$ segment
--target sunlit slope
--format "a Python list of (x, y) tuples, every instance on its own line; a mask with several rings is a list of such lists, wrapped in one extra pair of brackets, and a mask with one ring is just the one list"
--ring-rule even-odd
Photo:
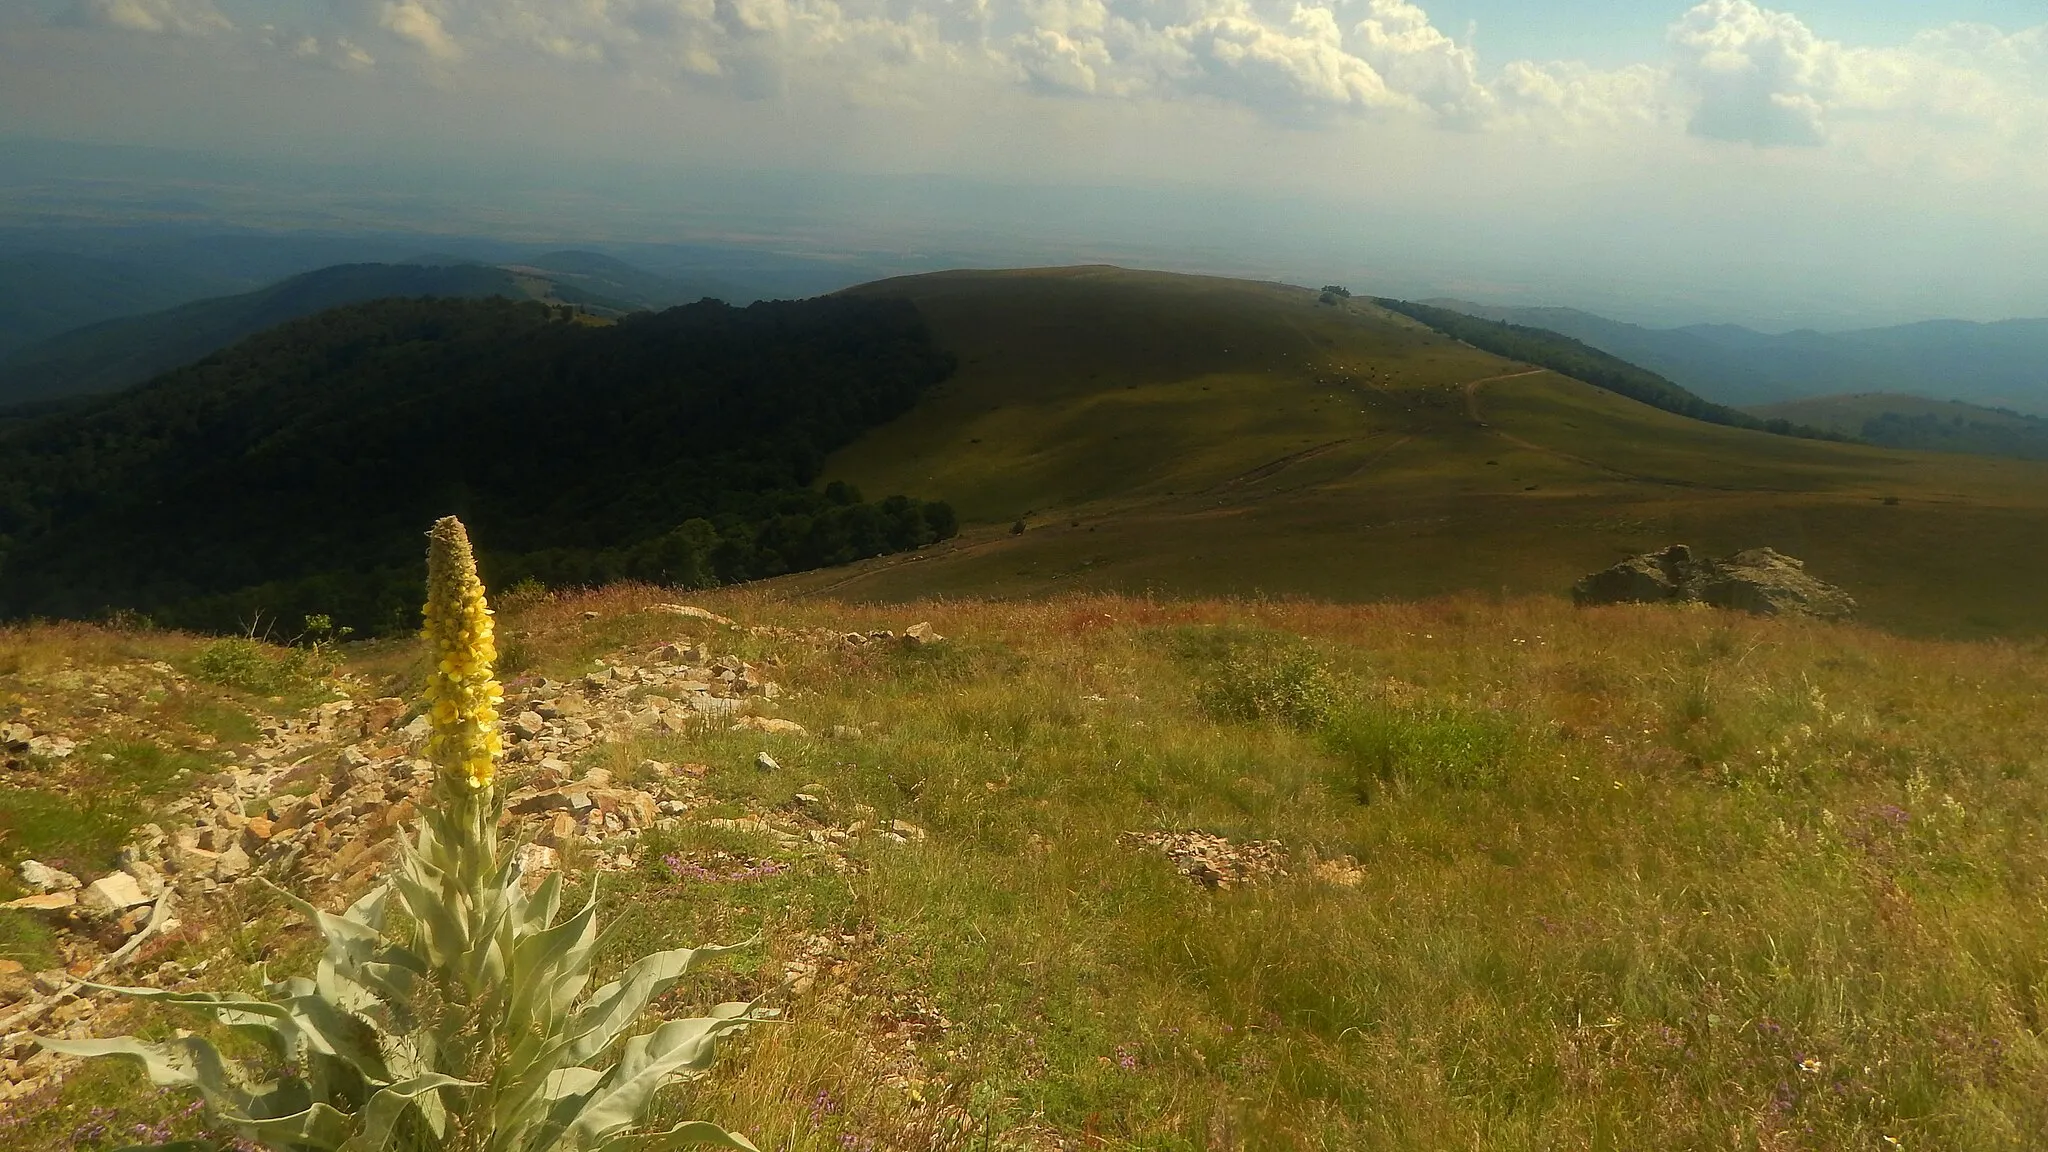
[(1807, 441), (1700, 423), (1447, 341), (1366, 304), (1322, 305), (1312, 291), (1275, 285), (1093, 268), (910, 277), (860, 289), (911, 296), (961, 364), (958, 375), (906, 416), (834, 456), (827, 474), (872, 489), (950, 499), (970, 526), (959, 542), (915, 556), (792, 579), (791, 590), (831, 587), (836, 595), (892, 599), (937, 593), (1031, 595), (1064, 588), (1373, 599), (1467, 590), (1563, 593), (1578, 576), (1624, 555), (1682, 541), (1714, 551), (1769, 545), (1799, 556), (1862, 600), (1867, 618), (1915, 630), (1960, 633), (2048, 631), (2048, 602), (2029, 573), (2048, 560), (2048, 465)]
[(965, 519), (994, 521), (1101, 498), (1176, 494), (1209, 487), (1287, 456), (1341, 441), (1357, 450), (1397, 425), (1360, 405), (1357, 393), (1383, 380), (1448, 383), (1508, 369), (1504, 360), (1458, 345), (1369, 306), (1322, 306), (1312, 291), (1272, 284), (1092, 267), (1014, 272), (955, 272), (882, 281), (854, 292), (910, 296), (925, 313), (941, 345), (959, 356), (958, 372), (913, 411), (833, 458), (832, 472), (873, 490), (943, 491)]

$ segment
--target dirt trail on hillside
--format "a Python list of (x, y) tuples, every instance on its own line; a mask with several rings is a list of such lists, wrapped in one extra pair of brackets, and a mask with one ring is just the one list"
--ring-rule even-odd
[(1484, 384), (1542, 374), (1550, 370), (1539, 368), (1513, 373), (1494, 376), (1466, 382), (1462, 387), (1467, 415), (1476, 424), (1487, 427), (1478, 407), (1478, 390)]
[(1205, 495), (1213, 492), (1259, 481), (1269, 477), (1294, 464), (1313, 459), (1351, 442), (1355, 438), (1347, 437), (1286, 455), (1196, 492), (1191, 495)]

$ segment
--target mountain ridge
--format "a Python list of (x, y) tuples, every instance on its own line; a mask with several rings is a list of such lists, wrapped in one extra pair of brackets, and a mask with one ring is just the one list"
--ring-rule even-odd
[(114, 392), (197, 360), (272, 327), (331, 308), (386, 297), (502, 297), (568, 304), (606, 317), (685, 302), (688, 288), (599, 254), (567, 251), (542, 256), (521, 264), (492, 265), (474, 262), (341, 264), (298, 274), (251, 292), (192, 301), (158, 312), (116, 317), (51, 337), (0, 360), (0, 406)]
[(1625, 323), (1573, 308), (1491, 305), (1440, 297), (1423, 302), (1489, 320), (1547, 328), (1648, 368), (1715, 402), (1744, 408), (1820, 396), (1872, 392), (1903, 393), (2048, 415), (2048, 319), (2018, 318), (1989, 322), (1937, 319), (1834, 333), (1809, 329), (1773, 334), (1731, 324), (1700, 324), (1661, 329)]

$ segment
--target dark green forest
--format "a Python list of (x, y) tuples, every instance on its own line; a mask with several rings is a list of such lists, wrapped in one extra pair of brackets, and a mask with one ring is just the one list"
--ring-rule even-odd
[(1723, 405), (1712, 403), (1663, 377), (1578, 341), (1548, 330), (1484, 319), (1453, 310), (1389, 298), (1373, 298), (1373, 303), (1416, 320), (1442, 334), (1494, 354), (1542, 367), (1666, 411), (1711, 423), (1809, 439), (1844, 441), (1848, 437), (1781, 419), (1762, 419)]
[(470, 525), (489, 584), (589, 585), (625, 577), (695, 587), (808, 569), (921, 546), (957, 531), (949, 507), (896, 495), (873, 503), (845, 485), (811, 488), (827, 453), (902, 412), (953, 369), (907, 300), (831, 297), (735, 308), (713, 300), (600, 324), (565, 307), (500, 299), (390, 299), (332, 310), (278, 327), (129, 391), (0, 424), (0, 615), (84, 617), (131, 609), (170, 625), (224, 630), (321, 613), (367, 634), (411, 627), (416, 620), (423, 530), (438, 516), (457, 513)]
[(471, 264), (354, 264), (329, 267), (298, 275), (250, 293), (192, 301), (164, 311), (118, 317), (60, 334), (0, 358), (0, 404), (110, 393), (140, 384), (164, 372), (191, 363), (277, 325), (334, 308), (385, 298), (443, 297), (531, 299), (570, 304), (597, 315), (620, 315), (642, 306), (639, 301), (620, 301), (541, 274), (519, 274), (502, 268)]
[(1888, 447), (1991, 455), (2027, 459), (2048, 459), (2048, 420), (1996, 408), (1985, 414), (1998, 416), (1997, 420), (1970, 419), (1958, 413), (1945, 419), (1931, 411), (1911, 414), (1887, 411), (1862, 422), (1861, 437), (1870, 443)]

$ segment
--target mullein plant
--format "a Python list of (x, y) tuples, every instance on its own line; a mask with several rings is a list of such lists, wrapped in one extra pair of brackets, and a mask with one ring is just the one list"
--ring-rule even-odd
[[(434, 662), (426, 692), (432, 727), (426, 750), (438, 776), (413, 839), (404, 839), (390, 879), (336, 915), (274, 888), (324, 935), (326, 947), (313, 975), (267, 984), (265, 996), (112, 988), (135, 998), (197, 1009), (267, 1049), (270, 1080), (227, 1059), (202, 1035), (149, 1044), (130, 1037), (79, 1041), (38, 1038), (52, 1052), (132, 1059), (160, 1086), (197, 1088), (218, 1126), (277, 1152), (645, 1152), (696, 1146), (754, 1150), (746, 1138), (702, 1121), (654, 1132), (637, 1129), (660, 1087), (708, 1068), (719, 1040), (761, 1017), (746, 1003), (721, 1004), (703, 1017), (670, 1020), (622, 1042), (608, 1065), (602, 1059), (648, 1007), (702, 960), (744, 945), (668, 950), (645, 957), (589, 992), (597, 935), (595, 890), (577, 911), (562, 917), (560, 874), (551, 874), (529, 895), (514, 853), (500, 852), (497, 829), (502, 806), (493, 775), (500, 748), (491, 615), (462, 523), (449, 516), (431, 529), (425, 631)], [(188, 1142), (158, 1149), (211, 1150), (211, 1144)]]

